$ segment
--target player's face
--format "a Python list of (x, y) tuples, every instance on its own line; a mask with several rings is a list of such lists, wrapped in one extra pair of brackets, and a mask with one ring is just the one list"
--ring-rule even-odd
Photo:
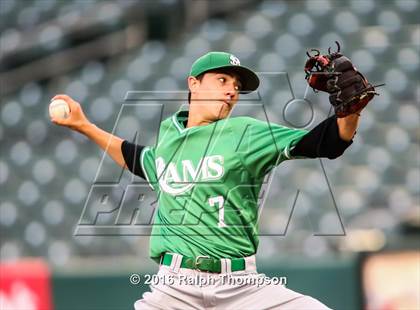
[(229, 114), (239, 98), (239, 92), (241, 88), (241, 84), (238, 77), (234, 74), (221, 72), (209, 72), (204, 74), (203, 78), (201, 80), (195, 79), (190, 87), (192, 95), (192, 104), (198, 104), (200, 108), (199, 110), (203, 117), (204, 118), (210, 120), (216, 120), (226, 118)]

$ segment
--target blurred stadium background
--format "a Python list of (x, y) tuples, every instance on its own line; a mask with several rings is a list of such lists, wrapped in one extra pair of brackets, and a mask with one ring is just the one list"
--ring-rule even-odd
[[(121, 115), (115, 132), (123, 138), (132, 139), (136, 131), (141, 144), (154, 144), (161, 111), (158, 104), (169, 98), (177, 99), (164, 102), (164, 117), (176, 111), (186, 98), (186, 78), (193, 60), (212, 49), (233, 52), (243, 63), (259, 72), (262, 80), (260, 93), (270, 121), (296, 127), (311, 128), (329, 115), (328, 96), (307, 90), (303, 69), (306, 49), (314, 47), (325, 50), (337, 40), (342, 44), (342, 50), (373, 83), (387, 83), (377, 91), (381, 94), (364, 110), (359, 130), (351, 147), (340, 159), (293, 161), (282, 164), (271, 176), (260, 224), (262, 233), (258, 255), (260, 270), (272, 275), (287, 274), (291, 287), (312, 294), (336, 309), (419, 309), (420, 274), (419, 250), (420, 194), (419, 95), (420, 2), (413, 0), (360, 0), (344, 1), (322, 0), (292, 1), (178, 1), (0, 0), (0, 80), (1, 84), (0, 127), (1, 152), (0, 165), (0, 259), (4, 266), (31, 258), (41, 258), (51, 272), (52, 307), (58, 309), (111, 309), (129, 307), (146, 287), (130, 285), (128, 278), (130, 273), (153, 273), (158, 267), (148, 259), (148, 237), (124, 235), (123, 231), (112, 236), (73, 236), (92, 185), (99, 179), (129, 184), (129, 174), (120, 172), (93, 143), (78, 134), (51, 124), (48, 115), (49, 99), (57, 93), (66, 93), (81, 103), (89, 119), (105, 130), (112, 131), (127, 93), (136, 90), (139, 106)], [(261, 109), (243, 100), (234, 112), (263, 118)], [(12, 302), (12, 292), (2, 291), (4, 309), (29, 309)], [(313, 103), (313, 110), (300, 101), (286, 109), (287, 102), (303, 97)], [(156, 105), (145, 110), (141, 102)], [(132, 194), (127, 203), (138, 203)], [(148, 191), (145, 201), (151, 201), (153, 195)], [(112, 219), (104, 218), (103, 223), (112, 223)], [(293, 207), (293, 216), (287, 225)]]

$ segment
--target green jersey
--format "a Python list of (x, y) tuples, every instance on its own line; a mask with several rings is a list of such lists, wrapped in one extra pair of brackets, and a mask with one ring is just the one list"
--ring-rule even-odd
[(235, 117), (219, 120), (208, 125), (186, 128), (185, 124), (188, 117), (188, 111), (180, 111), (161, 123), (157, 146), (144, 148), (140, 155), (140, 161), (147, 180), (157, 193), (159, 205), (155, 214), (150, 243), (150, 256), (157, 261), (164, 252), (178, 253), (188, 257), (205, 255), (216, 258), (231, 258), (249, 256), (256, 253), (258, 245), (258, 197), (265, 175), (274, 167), (284, 160), (290, 159), (290, 151), (307, 132), (261, 121), (248, 117)]

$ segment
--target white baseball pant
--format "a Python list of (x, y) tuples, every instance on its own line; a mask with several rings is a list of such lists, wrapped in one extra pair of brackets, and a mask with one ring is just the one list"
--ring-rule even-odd
[[(259, 274), (256, 270), (255, 256), (245, 257), (247, 268), (243, 271), (229, 272), (229, 260), (226, 260), (226, 264), (222, 264), (222, 272), (218, 274), (183, 268), (173, 264), (169, 266), (160, 265), (155, 283), (150, 285), (151, 291), (143, 294), (143, 298), (135, 302), (134, 306), (135, 310), (152, 309), (251, 309), (285, 309), (324, 310), (329, 308), (314, 298), (292, 291), (277, 281), (272, 281), (263, 274)], [(173, 262), (182, 260), (173, 260)]]

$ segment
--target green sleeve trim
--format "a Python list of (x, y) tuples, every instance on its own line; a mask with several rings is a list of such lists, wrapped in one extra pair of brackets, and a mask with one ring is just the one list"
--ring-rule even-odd
[(289, 146), (286, 146), (283, 152), (284, 156), (288, 159), (291, 159), (290, 154)]
[(144, 165), (144, 156), (146, 152), (150, 150), (150, 147), (144, 147), (141, 153), (140, 160), (141, 167), (143, 171), (146, 178), (146, 180), (148, 184), (151, 188), (154, 192), (155, 190), (155, 189), (151, 184), (150, 179), (148, 175), (148, 172)]
[(293, 149), (294, 149), (296, 145), (304, 136), (303, 136), (298, 140), (293, 142), (293, 145), (289, 146), (289, 145), (285, 147), (285, 148), (282, 153), (282, 155), (287, 159), (285, 160), (300, 159), (304, 159), (308, 157), (304, 156), (293, 156), (290, 154)]

